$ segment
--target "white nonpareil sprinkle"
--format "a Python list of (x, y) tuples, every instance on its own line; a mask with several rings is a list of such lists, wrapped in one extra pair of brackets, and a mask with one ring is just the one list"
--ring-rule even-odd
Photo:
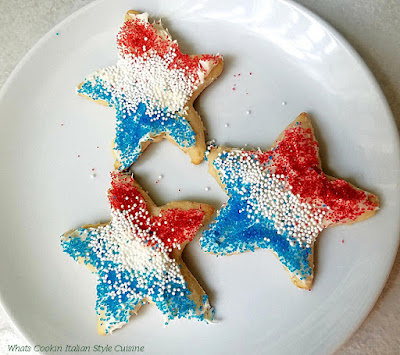
[(247, 201), (247, 209), (239, 212), (246, 213), (250, 219), (257, 221), (257, 216), (260, 214), (273, 222), (278, 234), (288, 233), (289, 241), (293, 239), (301, 245), (310, 247), (324, 227), (323, 219), (325, 214), (323, 210), (306, 203), (300, 201), (299, 197), (295, 195), (291, 192), (291, 187), (286, 180), (284, 175), (277, 175), (273, 173), (267, 173), (262, 165), (257, 161), (255, 157), (247, 156), (245, 158), (238, 152), (233, 151), (224, 153), (229, 155), (221, 159), (221, 152), (214, 161), (214, 165), (217, 169), (223, 180), (228, 176), (226, 171), (230, 171), (229, 180), (234, 181), (240, 180), (246, 187), (239, 188), (237, 184), (233, 184), (233, 190), (237, 193), (242, 196), (242, 199)]
[[(124, 97), (123, 103), (125, 111), (135, 111), (140, 103), (146, 103), (146, 114), (149, 116), (154, 116), (158, 119), (177, 113), (182, 116), (186, 113), (184, 109), (186, 103), (192, 94), (196, 87), (196, 79), (195, 75), (186, 75), (184, 70), (180, 69), (172, 69), (168, 68), (176, 55), (172, 48), (163, 58), (154, 53), (149, 55), (146, 58), (133, 56), (119, 59), (116, 66), (107, 67), (93, 74), (89, 81), (95, 82), (97, 78), (103, 81), (103, 85), (112, 93), (114, 97), (120, 98)], [(161, 110), (167, 110), (166, 114)]]
[[(171, 282), (178, 282), (183, 290), (186, 288), (186, 284), (178, 264), (169, 255), (169, 248), (158, 238), (154, 232), (150, 233), (150, 218), (147, 211), (138, 211), (134, 217), (128, 213), (132, 208), (122, 211), (111, 209), (112, 222), (108, 225), (99, 227), (95, 229), (89, 229), (98, 234), (98, 237), (91, 240), (88, 246), (91, 247), (101, 261), (111, 261), (118, 265), (116, 272), (116, 277), (120, 279), (122, 270), (126, 270), (134, 273), (139, 285), (145, 288), (148, 286), (147, 279), (150, 273), (159, 280), (161, 284), (155, 283), (154, 286), (164, 287)], [(138, 217), (141, 221), (144, 215), (147, 218), (143, 224), (148, 225), (147, 229), (139, 228)], [(116, 285), (115, 292), (126, 293), (132, 290)], [(104, 242), (104, 247), (101, 251), (98, 247), (100, 241)], [(156, 291), (148, 288), (148, 294), (151, 295)], [(157, 244), (157, 248), (150, 247), (148, 244), (153, 245)]]
[[(185, 106), (187, 102), (199, 85), (204, 82), (205, 76), (213, 69), (210, 62), (201, 60), (197, 72), (188, 74), (183, 68), (170, 67), (177, 55), (173, 46), (162, 57), (152, 49), (143, 48), (144, 52), (143, 56), (136, 56), (132, 54), (123, 53), (123, 48), (119, 48), (119, 57), (116, 65), (101, 69), (85, 79), (93, 83), (101, 79), (105, 88), (112, 93), (113, 97), (124, 100), (119, 100), (123, 110), (130, 111), (135, 111), (140, 103), (146, 103), (146, 115), (153, 116), (153, 120), (164, 119), (176, 114), (181, 116), (186, 114), (187, 110)], [(162, 40), (171, 41), (168, 31), (164, 29), (160, 23), (153, 23), (153, 26)], [(148, 18), (143, 16), (142, 21), (147, 22)]]

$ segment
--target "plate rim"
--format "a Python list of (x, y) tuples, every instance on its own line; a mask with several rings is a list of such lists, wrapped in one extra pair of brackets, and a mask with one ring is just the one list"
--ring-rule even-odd
[[(346, 38), (332, 25), (320, 16), (303, 5), (298, 3), (294, 0), (277, 0), (291, 5), (300, 9), (303, 13), (317, 21), (329, 30), (341, 44), (357, 62), (367, 76), (375, 91), (379, 96), (387, 115), (393, 132), (394, 142), (396, 145), (396, 151), (400, 152), (400, 133), (397, 127), (393, 113), (386, 97), (377, 79), (374, 74), (360, 54)], [(371, 301), (371, 305), (365, 313), (351, 332), (345, 337), (341, 343), (337, 345), (333, 351), (334, 354), (337, 350), (350, 340), (368, 317), (372, 311), (380, 297), (387, 283), (393, 268), (400, 244), (400, 221), (397, 224), (397, 234), (396, 249), (394, 249), (390, 259), (389, 267), (378, 293), (375, 298)], [(399, 157), (397, 167), (398, 171), (400, 168), (400, 159)]]
[[(400, 134), (396, 124), (395, 118), (385, 95), (379, 83), (374, 74), (357, 50), (351, 44), (336, 28), (320, 16), (309, 9), (305, 6), (293, 0), (273, 0), (274, 1), (290, 5), (305, 16), (310, 18), (329, 31), (334, 37), (356, 62), (360, 67), (377, 95), (388, 118), (387, 123), (390, 127), (393, 133), (393, 143), (397, 152), (400, 152)], [(14, 79), (25, 64), (48, 39), (51, 38), (55, 31), (82, 14), (102, 3), (108, 2), (106, 0), (95, 0), (76, 10), (52, 27), (37, 41), (32, 46), (13, 69), (0, 89), (0, 101), (2, 101)], [(342, 346), (356, 333), (362, 324), (368, 317), (382, 293), (386, 285), (392, 271), (400, 243), (400, 223), (397, 223), (397, 232), (396, 249), (393, 249), (386, 275), (381, 285), (377, 290), (379, 291), (374, 299), (371, 299), (371, 304), (349, 334), (338, 343), (333, 351), (334, 353)], [(32, 345), (25, 334), (24, 327), (17, 327), (17, 322), (14, 317), (13, 312), (7, 309), (4, 302), (2, 288), (0, 288), (0, 305), (10, 322), (14, 328), (28, 344)], [(397, 171), (400, 171), (400, 159), (397, 160)], [(248, 5), (258, 0), (251, 0)], [(234, 0), (235, 2), (241, 0)]]

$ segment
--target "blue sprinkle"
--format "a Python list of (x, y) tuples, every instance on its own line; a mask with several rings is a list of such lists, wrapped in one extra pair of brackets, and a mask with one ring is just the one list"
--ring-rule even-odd
[(109, 105), (116, 108), (117, 119), (115, 143), (114, 149), (119, 157), (120, 166), (119, 170), (124, 170), (130, 167), (140, 156), (142, 149), (142, 143), (153, 139), (151, 137), (166, 133), (182, 148), (187, 148), (194, 147), (196, 143), (196, 135), (186, 118), (176, 115), (165, 116), (168, 108), (163, 108), (161, 114), (163, 119), (147, 115), (146, 113), (148, 102), (140, 102), (135, 111), (128, 111), (124, 109), (125, 105), (124, 98), (120, 99), (114, 96), (106, 87), (101, 79), (97, 78), (95, 82), (85, 81), (78, 92), (86, 95), (95, 100), (101, 100), (106, 101)]
[[(155, 270), (149, 270), (145, 273), (138, 271), (124, 269), (118, 272), (119, 278), (116, 271), (119, 265), (112, 261), (103, 258), (109, 250), (107, 248), (107, 242), (102, 238), (97, 229), (90, 229), (80, 228), (76, 230), (80, 236), (69, 238), (61, 242), (64, 251), (77, 261), (83, 257), (84, 259), (84, 264), (93, 266), (97, 271), (97, 288), (96, 311), (100, 318), (100, 322), (106, 322), (111, 324), (128, 323), (131, 313), (138, 304), (143, 298), (147, 297), (153, 300), (160, 311), (170, 320), (183, 317), (190, 319), (195, 318), (202, 320), (204, 319), (204, 314), (196, 314), (197, 306), (195, 302), (189, 297), (191, 293), (186, 284), (184, 290), (180, 279), (171, 277), (168, 283), (159, 279)], [(121, 293), (120, 297), (112, 297), (111, 290), (121, 286), (125, 285), (136, 295), (141, 293), (142, 297), (135, 297), (127, 293)], [(163, 284), (167, 287), (182, 289), (174, 295), (159, 286)], [(88, 244), (93, 241), (97, 242), (98, 246), (94, 251)], [(138, 283), (138, 277), (142, 280), (146, 280), (144, 287)], [(206, 295), (203, 298), (203, 305), (209, 299)], [(157, 299), (157, 295), (164, 297), (164, 300)], [(154, 294), (149, 294), (149, 289), (154, 290)], [(101, 314), (107, 310), (105, 316)], [(117, 250), (112, 253), (119, 254)], [(107, 280), (111, 281), (110, 285)], [(167, 271), (163, 271), (167, 275)], [(109, 329), (105, 329), (107, 333)]]
[[(251, 185), (245, 182), (236, 175), (233, 180), (232, 174), (240, 169), (240, 164), (239, 160), (231, 159), (233, 165), (224, 169), (224, 174), (219, 174), (223, 184), (226, 186), (226, 191), (230, 197), (227, 203), (220, 211), (214, 222), (210, 224), (209, 229), (204, 231), (200, 239), (200, 243), (202, 250), (219, 255), (226, 255), (234, 253), (249, 251), (253, 251), (257, 248), (269, 249), (275, 252), (283, 265), (287, 267), (289, 271), (294, 272), (299, 275), (312, 275), (312, 269), (310, 265), (311, 248), (301, 247), (298, 243), (290, 245), (288, 233), (278, 234), (273, 221), (258, 213), (256, 215), (259, 222), (257, 223), (251, 218), (256, 213), (249, 203), (249, 193), (251, 190)], [(227, 158), (227, 153), (222, 153), (220, 159), (223, 160)], [(243, 197), (238, 191), (246, 192), (247, 196)], [(252, 210), (251, 216), (248, 213), (249, 209)], [(214, 161), (214, 167), (219, 170)]]

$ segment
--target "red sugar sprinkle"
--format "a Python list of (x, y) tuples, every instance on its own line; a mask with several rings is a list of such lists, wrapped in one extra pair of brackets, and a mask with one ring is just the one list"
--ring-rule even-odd
[(235, 91), (237, 89), (234, 87), (231, 89)]
[(146, 230), (150, 229), (150, 233), (156, 233), (166, 246), (173, 247), (173, 243), (180, 244), (188, 240), (192, 240), (203, 221), (205, 213), (200, 209), (194, 209), (182, 210), (177, 208), (169, 209), (162, 209), (159, 215), (156, 216), (147, 214), (148, 210), (147, 204), (145, 200), (137, 187), (133, 185), (135, 179), (120, 173), (111, 173), (112, 178), (111, 187), (108, 193), (109, 202), (114, 209), (119, 210), (123, 210), (123, 206), (135, 206), (128, 212), (133, 218), (137, 227)]
[(252, 72), (250, 72), (249, 75), (252, 75)]
[(61, 126), (64, 126), (64, 123), (61, 123)]
[(342, 240), (342, 243), (344, 243), (344, 240)]
[(76, 156), (79, 158), (80, 158), (80, 155)]
[(306, 129), (298, 125), (285, 131), (283, 138), (276, 147), (263, 153), (251, 152), (257, 155), (260, 162), (265, 164), (268, 169), (276, 174), (283, 174), (287, 179), (292, 188), (293, 195), (299, 194), (301, 199), (305, 202), (313, 202), (323, 207), (325, 205), (331, 208), (326, 211), (326, 219), (333, 223), (346, 223), (349, 219), (354, 220), (368, 210), (374, 210), (377, 205), (373, 200), (374, 196), (354, 187), (342, 179), (333, 180), (328, 178), (321, 169), (320, 162), (318, 156), (318, 144), (310, 128)]
[(198, 70), (200, 67), (204, 72), (206, 71), (200, 63), (201, 60), (206, 61), (213, 60), (216, 64), (221, 57), (212, 55), (190, 56), (181, 52), (177, 43), (169, 39), (162, 39), (158, 34), (156, 29), (151, 24), (135, 18), (129, 20), (124, 23), (117, 37), (118, 50), (123, 57), (132, 55), (137, 56), (141, 56), (149, 51), (156, 52), (159, 56), (163, 56), (169, 52), (170, 48), (174, 49), (176, 55), (173, 60), (169, 65), (170, 69), (175, 68), (184, 70), (185, 74), (191, 74), (197, 76)]
[(308, 291), (311, 291), (311, 289), (308, 289)]

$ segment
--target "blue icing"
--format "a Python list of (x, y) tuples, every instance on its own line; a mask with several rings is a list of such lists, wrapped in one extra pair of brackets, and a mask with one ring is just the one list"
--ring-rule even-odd
[[(208, 297), (203, 298), (203, 305), (198, 307), (190, 297), (191, 293), (186, 284), (186, 288), (182, 288), (182, 281), (178, 278), (173, 278), (166, 283), (165, 280), (161, 280), (154, 269), (145, 273), (132, 270), (128, 270), (104, 257), (107, 252), (107, 244), (95, 229), (80, 228), (76, 230), (78, 235), (66, 238), (62, 235), (62, 243), (63, 251), (70, 255), (74, 260), (82, 262), (82, 257), (85, 264), (95, 267), (97, 275), (97, 290), (96, 311), (102, 321), (109, 325), (104, 330), (108, 333), (113, 324), (127, 323), (130, 317), (130, 313), (143, 298), (147, 297), (153, 301), (160, 310), (167, 318), (167, 322), (175, 318), (195, 318), (199, 320), (204, 320), (204, 311), (208, 311), (203, 306), (207, 303)], [(125, 285), (129, 291), (113, 297), (113, 290)], [(168, 287), (181, 289), (175, 295), (167, 291)], [(88, 245), (94, 240), (97, 244), (96, 249)], [(145, 280), (145, 284), (139, 284), (138, 280)], [(114, 254), (118, 254), (118, 250), (113, 250)], [(156, 298), (161, 295), (163, 300)], [(163, 275), (168, 275), (166, 270)]]
[[(226, 187), (227, 192), (230, 197), (226, 205), (221, 208), (218, 215), (213, 223), (209, 225), (209, 229), (204, 231), (200, 240), (201, 247), (204, 251), (213, 253), (219, 255), (226, 255), (234, 253), (249, 251), (253, 251), (257, 248), (269, 249), (275, 252), (282, 263), (290, 271), (298, 274), (301, 280), (312, 274), (312, 269), (310, 265), (311, 248), (302, 247), (298, 243), (290, 244), (291, 239), (286, 232), (279, 235), (274, 225), (274, 222), (252, 208), (250, 202), (254, 202), (249, 199), (250, 184), (245, 182), (236, 175), (233, 179), (232, 174), (240, 168), (238, 159), (231, 159), (229, 168), (224, 167), (223, 175), (216, 165), (214, 160), (213, 164), (219, 173), (221, 180)], [(223, 160), (227, 158), (227, 153), (222, 153), (219, 159)], [(253, 210), (250, 214), (249, 209)]]
[(204, 231), (200, 241), (201, 248), (205, 251), (221, 255), (226, 255), (234, 253), (249, 251), (253, 251), (257, 248), (270, 249), (277, 253), (279, 260), (292, 272), (302, 270), (301, 274), (311, 275), (312, 271), (308, 261), (312, 249), (300, 247), (297, 243), (293, 246), (290, 245), (286, 234), (281, 235), (274, 229), (272, 221), (260, 215), (258, 223), (248, 218), (247, 213), (238, 211), (244, 208), (246, 203), (242, 200), (236, 200), (230, 198), (227, 206), (223, 207), (213, 223), (211, 224), (209, 229)]
[(143, 102), (139, 103), (136, 110), (126, 110), (125, 107), (124, 97), (118, 98), (109, 90), (108, 85), (98, 78), (93, 82), (86, 80), (77, 92), (88, 96), (94, 100), (104, 100), (111, 106), (116, 107), (116, 134), (114, 150), (117, 152), (118, 160), (121, 165), (119, 170), (124, 170), (128, 168), (137, 160), (141, 153), (141, 144), (152, 139), (151, 137), (165, 133), (170, 135), (180, 148), (187, 148), (194, 147), (196, 143), (196, 135), (189, 123), (184, 117), (173, 115), (166, 116), (167, 108), (163, 108), (161, 114), (163, 119), (146, 114), (147, 103)]

